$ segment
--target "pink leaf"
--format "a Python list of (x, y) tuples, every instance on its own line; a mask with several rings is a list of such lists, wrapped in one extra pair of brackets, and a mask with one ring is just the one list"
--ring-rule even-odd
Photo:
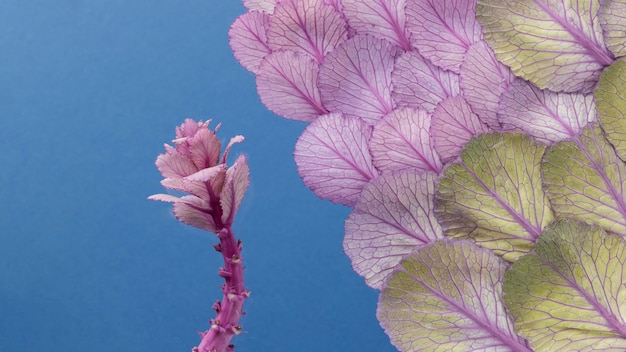
[(441, 172), (442, 166), (439, 157), (435, 151), (429, 134), (431, 119), (431, 114), (423, 110), (406, 107), (397, 109), (387, 115), (375, 125), (372, 136), (369, 142), (369, 147), (372, 154), (374, 165), (382, 172), (389, 170), (400, 170), (410, 168), (428, 171)]
[(249, 185), (249, 167), (245, 156), (241, 155), (237, 159), (233, 165), (227, 171), (223, 189), (220, 200), (223, 213), (221, 219), (224, 226), (228, 226), (233, 223), (234, 216), (237, 211), (245, 193)]
[(320, 93), (317, 86), (318, 73), (319, 69), (315, 61), (307, 55), (289, 51), (283, 51), (270, 54), (263, 60), (257, 78), (257, 90), (261, 100), (271, 111), (286, 118), (310, 122), (319, 115), (328, 113), (321, 101)]
[(354, 270), (365, 278), (366, 283), (373, 288), (381, 288), (387, 277), (403, 257), (414, 251), (417, 247), (433, 240), (443, 238), (442, 230), (434, 215), (434, 195), (437, 176), (433, 173), (422, 173), (413, 169), (383, 174), (368, 184), (364, 189), (355, 207), (346, 221), (345, 226), (344, 251), (351, 260)]
[(179, 178), (187, 176), (194, 173), (198, 171), (198, 170), (194, 163), (187, 157), (176, 152), (170, 153), (162, 154), (158, 156), (156, 161), (156, 165), (163, 177), (168, 178)]
[(403, 106), (407, 105), (424, 109), (430, 112), (432, 112), (437, 104), (445, 98), (459, 94), (459, 88), (458, 75), (450, 71), (444, 70), (434, 65), (417, 53), (412, 51), (403, 53), (396, 61), (392, 76), (393, 90), (393, 98), (399, 105)]
[(509, 85), (513, 81), (514, 76), (509, 68), (500, 63), (496, 58), (491, 48), (483, 40), (470, 47), (465, 56), (460, 73), (460, 84), (463, 95), (472, 109), (482, 121), (492, 128), (499, 128), (499, 122), (497, 118), (498, 103), (503, 92), (507, 90)]
[(465, 54), (470, 45), (480, 40), (482, 36), (480, 26), (475, 19), (475, 1), (465, 0), (414, 0), (407, 3), (406, 12), (408, 19), (407, 23), (411, 33), (412, 45), (426, 58), (439, 67), (458, 73)]
[(220, 154), (221, 144), (214, 131), (205, 128), (198, 130), (192, 137), (187, 139), (187, 144), (191, 159), (199, 170), (206, 168), (215, 166), (218, 162)]
[(392, 111), (394, 106), (391, 96), (391, 73), (393, 69), (394, 58), (397, 53), (397, 47), (384, 40), (365, 35), (357, 35), (343, 43), (327, 56), (320, 69), (319, 84), (323, 104), (331, 111), (341, 111), (348, 116), (359, 117), (368, 123), (373, 125), (384, 115)]
[(216, 226), (209, 212), (210, 212), (209, 207), (207, 202), (195, 196), (184, 196), (179, 201), (174, 203), (173, 208), (173, 213), (178, 220), (186, 224), (211, 232), (216, 232), (217, 230)]
[(406, 28), (406, 23), (405, 12), (406, 0), (343, 0), (344, 12), (346, 18), (350, 26), (356, 30), (359, 34), (369, 34), (387, 40), (400, 46), (406, 51), (410, 51), (409, 33)]
[(267, 30), (269, 27), (269, 15), (261, 12), (248, 12), (237, 18), (233, 23), (229, 31), (230, 43), (231, 48), (235, 57), (244, 68), (253, 73), (258, 73), (260, 64), (264, 57), (268, 55), (271, 51), (267, 43)]
[(324, 62), (324, 56), (347, 38), (347, 26), (345, 21), (333, 6), (325, 4), (323, 0), (281, 0), (270, 19), (270, 27), (268, 33), (269, 47), (274, 50), (288, 50), (307, 53), (319, 63)]
[(243, 4), (248, 10), (253, 11), (262, 11), (270, 14), (273, 13), (275, 7), (278, 0), (243, 0)]
[(498, 116), (503, 125), (511, 126), (532, 136), (545, 143), (558, 142), (575, 136), (590, 122), (594, 121), (596, 117), (596, 107), (592, 94), (572, 93), (558, 93), (547, 90), (541, 90), (531, 83), (517, 78), (502, 96), (499, 107)]
[(436, 107), (432, 117), (430, 133), (436, 150), (444, 163), (450, 162), (460, 154), (464, 146), (472, 137), (489, 131), (488, 127), (481, 122), (476, 114), (473, 113), (468, 104), (462, 96), (448, 97)]
[(349, 206), (354, 205), (362, 189), (369, 180), (376, 177), (378, 173), (372, 164), (371, 156), (367, 147), (367, 142), (371, 135), (371, 128), (360, 119), (347, 117), (340, 113), (332, 113), (320, 117), (308, 126), (299, 138), (295, 148), (294, 155), (299, 173), (307, 187), (311, 188), (318, 197), (326, 199)]

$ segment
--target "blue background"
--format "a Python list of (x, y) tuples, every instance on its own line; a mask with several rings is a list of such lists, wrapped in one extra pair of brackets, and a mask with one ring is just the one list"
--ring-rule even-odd
[(223, 141), (236, 134), (246, 135), (246, 142), (233, 150), (233, 156), (244, 152), (249, 158), (253, 181), (236, 220), (235, 233), (243, 239), (247, 286), (252, 292), (242, 322), (245, 332), (234, 340), (239, 351), (395, 351), (375, 318), (377, 292), (368, 288), (352, 270), (342, 250), (343, 222), (350, 210), (318, 199), (300, 181), (292, 156), (294, 144), (305, 125), (274, 116), (260, 102), (255, 90), (254, 76), (240, 67), (229, 50), (227, 32), (232, 21), (245, 11), (239, 0), (168, 1), (86, 0), (32, 1), (4, 0), (0, 2), (0, 176), (0, 352), (33, 350), (56, 351), (188, 351), (200, 341), (195, 331), (207, 329), (213, 301), (221, 297), (217, 272), (221, 259), (211, 246), (217, 239), (212, 235), (176, 222), (168, 204), (146, 201), (148, 195), (163, 192), (154, 161), (185, 116), (224, 122), (219, 135)]

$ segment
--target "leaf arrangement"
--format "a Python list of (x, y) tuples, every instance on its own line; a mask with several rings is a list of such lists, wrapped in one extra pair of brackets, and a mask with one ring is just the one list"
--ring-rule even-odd
[(363, 276), (368, 285), (381, 290), (377, 315), (396, 348), (405, 351), (626, 351), (626, 113), (626, 0), (565, 1), (561, 0), (243, 0), (249, 12), (236, 19), (231, 28), (231, 48), (243, 66), (256, 75), (259, 96), (269, 109), (285, 118), (311, 122), (296, 144), (294, 156), (303, 181), (319, 197), (354, 208), (345, 223), (344, 248), (356, 272)]

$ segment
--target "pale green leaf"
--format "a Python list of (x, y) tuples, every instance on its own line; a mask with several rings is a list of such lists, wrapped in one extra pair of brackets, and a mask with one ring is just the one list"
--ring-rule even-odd
[(590, 223), (597, 224), (610, 231), (626, 236), (626, 202), (624, 190), (626, 186), (626, 167), (605, 138), (600, 128), (596, 125), (591, 125), (584, 129), (579, 136), (571, 141), (559, 143), (548, 149), (544, 158), (542, 169), (546, 192), (557, 218), (573, 218)]
[(600, 22), (604, 30), (605, 41), (607, 46), (616, 57), (626, 56), (626, 0), (600, 0), (601, 5), (600, 12)]
[(534, 141), (528, 136), (517, 133), (505, 134), (485, 134), (470, 140), (461, 154), (461, 161), (453, 164), (446, 168), (439, 184), (435, 207), (436, 215), (444, 229), (446, 235), (454, 238), (471, 240), (480, 246), (491, 249), (508, 261), (512, 261), (529, 251), (542, 230), (554, 218), (543, 190), (539, 166), (546, 147)]
[(422, 247), (413, 254), (403, 260), (388, 280), (380, 295), (377, 315), (383, 327), (394, 345), (401, 351), (530, 351), (525, 341), (516, 334), (510, 317), (506, 313), (502, 300), (502, 281), (508, 265), (490, 251), (478, 247), (466, 241), (437, 240)]
[(598, 86), (594, 93), (600, 122), (604, 130), (607, 134), (607, 139), (612, 143), (620, 157), (626, 161), (626, 62), (622, 61), (617, 61), (602, 73)]
[(514, 318), (517, 332), (528, 340), (535, 351), (626, 351), (626, 345), (626, 258), (626, 243), (616, 235), (608, 235), (600, 228), (572, 220), (562, 220), (548, 226), (538, 241), (533, 252), (519, 259), (505, 275), (504, 284), (504, 300), (509, 312)]

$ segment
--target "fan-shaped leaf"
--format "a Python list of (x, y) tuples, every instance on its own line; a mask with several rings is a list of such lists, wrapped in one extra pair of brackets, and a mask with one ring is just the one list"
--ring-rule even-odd
[(442, 161), (446, 163), (454, 159), (460, 154), (463, 147), (471, 138), (489, 131), (488, 127), (481, 122), (476, 114), (474, 114), (468, 104), (462, 96), (455, 96), (447, 98), (436, 107), (432, 117), (430, 131), (435, 149), (440, 156)]
[(626, 290), (624, 284), (626, 273), (626, 243), (616, 235), (607, 235), (601, 228), (569, 220), (551, 224), (539, 239), (532, 253), (520, 258), (504, 276), (504, 298), (507, 308), (514, 318), (517, 332), (526, 338), (536, 351), (626, 351)]
[(257, 90), (261, 100), (271, 111), (286, 118), (310, 122), (320, 115), (328, 113), (321, 101), (321, 97), (317, 85), (317, 80), (319, 68), (313, 59), (306, 55), (289, 51), (283, 51), (270, 54), (263, 60), (257, 78)]
[(262, 11), (270, 14), (273, 13), (275, 7), (278, 0), (243, 0), (243, 3), (246, 8), (251, 11)]
[(595, 120), (596, 112), (594, 100), (592, 94), (570, 93), (557, 93), (547, 90), (540, 90), (531, 83), (517, 78), (509, 87), (507, 91), (502, 95), (498, 112), (498, 117), (504, 126), (510, 126), (527, 133), (543, 142), (548, 143), (564, 140), (575, 136), (589, 123)]
[(329, 54), (320, 69), (319, 86), (323, 103), (331, 111), (340, 111), (348, 116), (359, 117), (368, 123), (373, 125), (384, 115), (392, 111), (394, 106), (391, 96), (391, 73), (393, 69), (394, 59), (397, 53), (397, 48), (387, 41), (366, 35), (358, 35), (341, 44), (338, 48)]
[(369, 34), (387, 40), (400, 46), (406, 51), (410, 50), (409, 33), (406, 27), (406, 19), (405, 12), (406, 0), (342, 0), (344, 14), (348, 21), (349, 25), (361, 34)]
[(270, 20), (270, 27), (268, 31), (268, 42), (271, 50), (289, 50), (303, 52), (308, 54), (321, 64), (324, 60), (324, 56), (347, 38), (347, 26), (345, 21), (333, 6), (325, 4), (323, 0), (280, 0)]
[(542, 167), (544, 182), (550, 202), (558, 218), (574, 218), (590, 223), (598, 224), (608, 230), (626, 237), (626, 199), (623, 191), (626, 186), (626, 166), (618, 157), (612, 147), (607, 141), (598, 126), (592, 125), (585, 128), (578, 138), (571, 141), (558, 143), (549, 149), (546, 153)]
[(250, 182), (249, 179), (249, 167), (245, 155), (239, 156), (231, 167), (227, 169), (222, 193), (220, 199), (222, 211), (221, 221), (224, 225), (228, 225), (232, 224), (235, 215), (242, 201)]
[(494, 54), (490, 47), (483, 40), (470, 46), (466, 54), (460, 70), (459, 83), (461, 89), (464, 97), (483, 123), (487, 124), (491, 128), (498, 129), (500, 126), (497, 116), (498, 105), (501, 95), (507, 90), (509, 85), (513, 81), (514, 76), (508, 67), (502, 64), (496, 59)]
[(436, 174), (410, 169), (383, 174), (372, 181), (364, 188), (354, 208), (345, 223), (344, 251), (351, 260), (354, 270), (361, 275), (369, 286), (379, 289), (393, 268), (397, 266), (402, 258), (414, 251), (416, 247), (443, 237), (441, 228), (434, 216), (434, 199)]
[(409, 168), (414, 168), (439, 173), (442, 169), (442, 165), (437, 154), (434, 149), (429, 133), (430, 127), (431, 114), (424, 110), (405, 107), (397, 109), (388, 114), (375, 125), (372, 136), (369, 142), (369, 147), (372, 154), (374, 165), (383, 172), (389, 170), (399, 170)]
[(469, 46), (481, 39), (481, 26), (476, 22), (475, 11), (475, 1), (461, 0), (415, 0), (408, 2), (406, 10), (412, 45), (426, 58), (439, 67), (458, 73), (465, 54)]
[(476, 8), (477, 18), (482, 25), (485, 39), (493, 49), (499, 60), (509, 66), (515, 74), (536, 84), (539, 88), (571, 92), (577, 91), (590, 92), (596, 83), (603, 67), (611, 64), (613, 60), (612, 54), (604, 46), (602, 32), (598, 18), (599, 0), (578, 1), (527, 0), (515, 1), (493, 0), (479, 0)]
[(259, 67), (264, 57), (268, 55), (271, 51), (267, 44), (267, 29), (269, 26), (269, 14), (254, 11), (243, 14), (234, 21), (229, 31), (230, 43), (231, 48), (235, 57), (244, 68), (253, 73), (258, 73)]
[(378, 176), (378, 171), (373, 166), (367, 143), (371, 135), (371, 127), (359, 119), (346, 117), (340, 113), (333, 113), (322, 116), (308, 126), (299, 138), (295, 148), (294, 157), (298, 168), (298, 172), (307, 186), (319, 197), (349, 206), (353, 206), (362, 190), (368, 181)]
[(599, 119), (603, 129), (607, 134), (607, 138), (615, 148), (622, 160), (626, 160), (626, 62), (622, 61), (617, 61), (604, 71), (601, 76), (598, 87), (594, 93), (598, 108)]
[(483, 247), (491, 249), (506, 260), (512, 261), (529, 251), (542, 230), (552, 219), (553, 215), (543, 190), (539, 165), (546, 147), (533, 141), (530, 137), (517, 133), (483, 134), (471, 140), (461, 154), (461, 161), (447, 167), (437, 189), (436, 214), (447, 236), (462, 239), (468, 239)]
[(403, 260), (388, 280), (380, 295), (377, 315), (384, 329), (391, 338), (393, 344), (401, 351), (531, 351), (526, 346), (526, 342), (516, 334), (511, 320), (507, 315), (502, 299), (502, 283), (507, 264), (491, 252), (466, 241), (439, 240), (430, 243)]
[(447, 97), (460, 94), (458, 75), (450, 71), (444, 70), (434, 65), (414, 51), (404, 53), (397, 58), (392, 75), (394, 101), (401, 106), (411, 106), (421, 108), (426, 110), (432, 112), (437, 104)]
[(605, 42), (610, 51), (617, 57), (626, 56), (626, 1), (622, 0), (600, 0), (600, 6), (599, 19), (603, 29)]

